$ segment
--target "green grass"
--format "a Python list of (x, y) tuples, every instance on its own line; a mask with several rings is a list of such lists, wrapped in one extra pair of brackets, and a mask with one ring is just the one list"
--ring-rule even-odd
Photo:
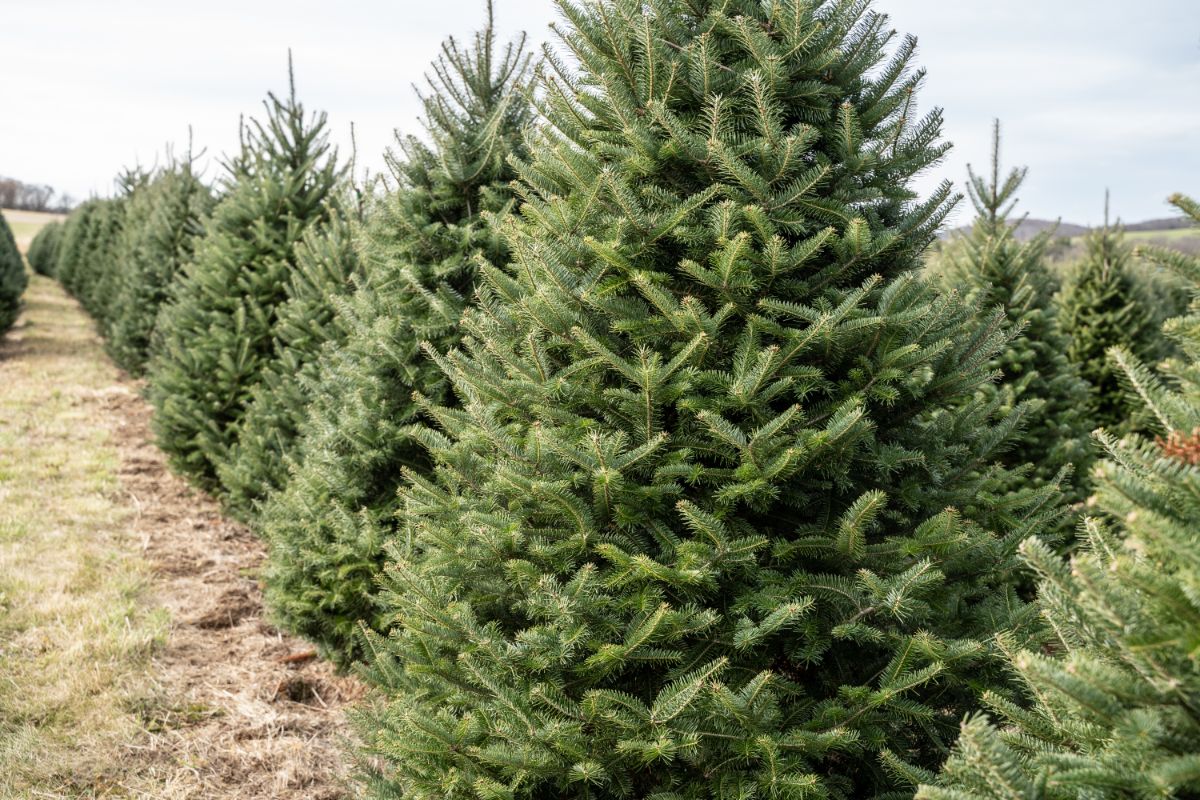
[(141, 708), (153, 703), (152, 656), (165, 640), (169, 619), (149, 596), (149, 570), (125, 531), (130, 507), (117, 493), (117, 453), (111, 439), (112, 418), (103, 400), (117, 378), (87, 318), (56, 283), (35, 275), (27, 293), (25, 322), (0, 345), (0, 799), (132, 797), (122, 786), (122, 762), (145, 729)]

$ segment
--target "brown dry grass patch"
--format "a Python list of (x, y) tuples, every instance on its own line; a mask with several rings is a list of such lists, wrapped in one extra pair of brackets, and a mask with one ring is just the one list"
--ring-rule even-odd
[(149, 442), (149, 409), (132, 383), (107, 360), (89, 321), (55, 283), (35, 276), (23, 321), (0, 346), (0, 798), (343, 798), (343, 705), (360, 693), (357, 684), (312, 658), (304, 644), (281, 634), (264, 621), (257, 574), (265, 553), (250, 531), (223, 518), (216, 504), (167, 471), (163, 455)]

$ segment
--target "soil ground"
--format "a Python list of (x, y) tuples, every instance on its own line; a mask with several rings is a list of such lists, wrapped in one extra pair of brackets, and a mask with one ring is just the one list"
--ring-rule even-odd
[(140, 396), (141, 387), (111, 364), (89, 319), (55, 282), (35, 275), (27, 292), (24, 316), (0, 342), (0, 798), (339, 798), (345, 796), (344, 704), (358, 697), (358, 685), (318, 660), (304, 643), (281, 634), (264, 619), (257, 574), (265, 551), (248, 529), (222, 518), (217, 504), (166, 470), (164, 455), (151, 444), (150, 409)]

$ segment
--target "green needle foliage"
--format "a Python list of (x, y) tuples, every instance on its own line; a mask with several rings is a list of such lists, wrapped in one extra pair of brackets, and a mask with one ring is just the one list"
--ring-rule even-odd
[(1044, 258), (1054, 232), (1046, 231), (1025, 242), (1018, 241), (1011, 215), (1027, 170), (1013, 169), (1001, 180), (1000, 165), (1000, 122), (995, 123), (990, 176), (969, 173), (968, 193), (978, 214), (968, 235), (951, 244), (943, 267), (945, 280), (983, 309), (1002, 307), (1009, 325), (1022, 333), (991, 364), (1004, 375), (1003, 382), (986, 387), (987, 396), (1000, 398), (1002, 414), (1010, 413), (1023, 402), (1037, 402), (1026, 428), (1005, 453), (1003, 462), (1014, 469), (1030, 465), (1030, 474), (1017, 476), (1022, 483), (1032, 479), (1036, 486), (1055, 481), (1064, 466), (1074, 465), (1076, 490), (1071, 499), (1077, 502), (1087, 496), (1086, 483), (1093, 458), (1090, 421), (1086, 415), (1090, 398), (1089, 385), (1080, 377), (1078, 367), (1066, 357), (1071, 341), (1060, 328), (1054, 296), (1058, 288)]
[(229, 164), (222, 198), (213, 211), (191, 262), (184, 267), (171, 300), (158, 317), (158, 347), (150, 367), (150, 397), (157, 410), (153, 423), (159, 442), (176, 468), (206, 490), (219, 490), (217, 470), (237, 438), (242, 415), (265, 366), (275, 357), (273, 332), (278, 306), (287, 300), (287, 287), (296, 263), (295, 248), (309, 229), (326, 223), (331, 209), (330, 200), (343, 177), (328, 143), (325, 114), (307, 115), (295, 96), (294, 83), (286, 100), (268, 95), (265, 122), (253, 121), (243, 134), (242, 151)]
[(27, 285), (27, 278), (24, 261), (19, 251), (12, 231), (6, 219), (0, 213), (0, 334), (10, 328), (17, 318), (21, 303), (21, 297)]
[(415, 420), (414, 390), (442, 401), (451, 401), (445, 378), (420, 349), (423, 341), (445, 350), (460, 340), (459, 318), (473, 293), (478, 265), (505, 265), (509, 255), (498, 234), (483, 223), (483, 215), (506, 215), (511, 203), (509, 154), (520, 150), (521, 134), (532, 118), (525, 96), (530, 68), (523, 41), (500, 48), (495, 41), (490, 4), (487, 26), (468, 49), (448, 40), (428, 79), (430, 91), (424, 98), (426, 141), (406, 136), (389, 162), (398, 187), (374, 209), (362, 237), (366, 284), (338, 310), (346, 341), (320, 355), (305, 432), (293, 450), (294, 474), (265, 506), (261, 524), (271, 543), (267, 595), (280, 623), (316, 642), (337, 661), (350, 661), (356, 654), (355, 630), (360, 620), (383, 627), (374, 601), (383, 558), (383, 542), (395, 535), (396, 490), (404, 468), (428, 469), (429, 460), (407, 429)]
[[(287, 461), (306, 413), (317, 370), (317, 359), (324, 347), (340, 346), (346, 335), (336, 313), (336, 299), (351, 292), (361, 277), (360, 261), (353, 242), (354, 228), (350, 219), (335, 211), (323, 227), (310, 230), (296, 249), (296, 265), (288, 285), (288, 299), (278, 308), (274, 330), (275, 356), (262, 372), (260, 382), (254, 388), (242, 422), (239, 438), (228, 461), (217, 469), (231, 509), (244, 516), (252, 514), (257, 503), (271, 491), (281, 488), (287, 477)], [(342, 208), (353, 209), (353, 202), (339, 203)]]
[(502, 222), (514, 258), (507, 268), (483, 265), (479, 302), (465, 313), (463, 346), (435, 356), (462, 406), (420, 400), (437, 429), (414, 428), (436, 470), (411, 469), (380, 599), (390, 634), (366, 634), (379, 703), (359, 716), (377, 798), (858, 798), (910, 794), (983, 689), (1006, 682), (987, 645), (995, 632), (1023, 622), (1015, 544), (1060, 512), (1048, 504), (1054, 491), (998, 503), (980, 482), (981, 464), (1019, 421), (1019, 412), (993, 430), (984, 400), (970, 401), (1008, 338), (999, 312), (980, 325), (976, 311), (925, 284), (915, 272), (950, 204), (949, 185), (919, 202), (909, 182), (943, 156), (939, 115), (912, 112), (923, 74), (910, 68), (916, 42), (896, 36), (866, 2), (801, 3), (754, 0), (561, 0), (562, 41), (580, 68), (575, 76), (555, 59), (543, 85), (546, 125), (532, 136), (530, 161), (521, 165), (522, 214)]
[(89, 232), (93, 225), (93, 221), (99, 208), (104, 201), (97, 199), (91, 199), (76, 207), (64, 222), (53, 275), (68, 289), (74, 281), (76, 272), (86, 259), (88, 254), (86, 249)]
[(191, 260), (196, 242), (203, 230), (203, 221), (211, 211), (214, 201), (213, 194), (195, 173), (190, 155), (182, 161), (170, 163), (131, 198), (124, 235), (119, 249), (120, 273), (109, 311), (109, 348), (117, 363), (134, 375), (143, 374), (149, 357), (158, 311), (167, 300), (173, 284), (183, 265)]
[(46, 276), (53, 276), (58, 260), (59, 250), (61, 246), (64, 223), (57, 221), (53, 221), (42, 227), (31, 242), (27, 255), (27, 259), (32, 269), (38, 274)]
[(1085, 409), (1091, 428), (1104, 427), (1114, 431), (1123, 431), (1141, 427), (1131, 417), (1132, 407), (1125, 391), (1120, 372), (1106, 355), (1111, 347), (1125, 347), (1142, 358), (1153, 356), (1154, 336), (1152, 316), (1141, 300), (1131, 269), (1132, 252), (1119, 226), (1109, 226), (1106, 200), (1105, 225), (1087, 236), (1085, 255), (1081, 264), (1076, 266), (1062, 292), (1060, 317), (1064, 330), (1071, 340), (1068, 356), (1091, 387), (1090, 399)]
[[(1146, 405), (1163, 435), (1152, 441), (1135, 435), (1119, 442), (1109, 433), (1099, 435), (1109, 455), (1097, 480), (1097, 509), (1110, 520), (1091, 519), (1086, 522), (1087, 547), (1065, 565), (1036, 538), (1023, 546), (1024, 554), (1041, 578), (1039, 600), (1051, 640), (1037, 651), (1013, 648), (1011, 665), (1026, 687), (1028, 707), (992, 695), (987, 700), (1004, 726), (998, 730), (980, 716), (965, 722), (959, 745), (937, 784), (921, 789), (922, 800), (1110, 800), (1195, 797), (1200, 788), (1200, 672), (1197, 668), (1197, 644), (1200, 640), (1200, 419), (1200, 305), (1187, 316), (1169, 322), (1165, 330), (1184, 352), (1159, 378), (1124, 348), (1110, 351), (1113, 369), (1121, 371)], [(1154, 248), (1148, 255), (1177, 271), (1200, 289), (1200, 259)], [(1173, 202), (1200, 223), (1200, 204), (1178, 196)]]

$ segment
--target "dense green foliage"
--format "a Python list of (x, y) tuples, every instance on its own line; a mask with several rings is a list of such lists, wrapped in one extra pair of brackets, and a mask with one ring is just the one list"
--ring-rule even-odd
[(159, 345), (150, 366), (150, 398), (156, 409), (154, 428), (159, 442), (176, 468), (204, 488), (220, 491), (216, 471), (237, 439), (241, 417), (263, 370), (275, 356), (273, 332), (277, 309), (287, 298), (287, 287), (296, 262), (295, 248), (310, 228), (324, 224), (332, 211), (330, 201), (343, 177), (328, 144), (325, 115), (307, 116), (293, 89), (286, 99), (268, 95), (265, 121), (254, 120), (243, 132), (242, 151), (229, 162), (221, 197), (195, 247), (194, 259), (185, 266), (169, 302), (159, 314), (157, 335)]
[(1132, 249), (1125, 241), (1121, 228), (1108, 224), (1106, 208), (1106, 224), (1087, 236), (1085, 258), (1073, 271), (1063, 289), (1061, 301), (1061, 317), (1063, 329), (1070, 337), (1069, 359), (1078, 366), (1081, 375), (1088, 382), (1091, 392), (1085, 411), (1092, 427), (1105, 427), (1116, 431), (1138, 426), (1130, 419), (1131, 408), (1124, 389), (1120, 371), (1106, 355), (1111, 347), (1124, 347), (1142, 358), (1153, 357), (1154, 340), (1152, 314), (1144, 302), (1131, 272)]
[(52, 221), (41, 228), (35, 236), (30, 245), (27, 255), (27, 259), (32, 269), (38, 274), (48, 276), (53, 276), (58, 262), (64, 224), (58, 221)]
[[(1028, 706), (994, 695), (987, 700), (1005, 726), (998, 730), (981, 717), (970, 720), (938, 786), (925, 787), (918, 796), (927, 800), (1104, 800), (1108, 798), (1193, 797), (1200, 788), (1200, 688), (1196, 644), (1200, 637), (1200, 382), (1200, 304), (1188, 316), (1169, 322), (1165, 332), (1179, 343), (1184, 356), (1168, 364), (1160, 379), (1124, 348), (1109, 352), (1113, 370), (1120, 370), (1150, 410), (1162, 435), (1154, 441), (1134, 436), (1119, 442), (1109, 433), (1100, 436), (1109, 456), (1097, 481), (1099, 518), (1087, 520), (1085, 548), (1065, 564), (1036, 539), (1024, 544), (1024, 554), (1040, 577), (1039, 600), (1050, 641), (1039, 650), (1011, 649), (1012, 667), (1025, 687)], [(1180, 271), (1200, 289), (1200, 259), (1153, 249), (1153, 258)], [(1200, 205), (1182, 197), (1174, 201), (1200, 223)]]
[(440, 352), (459, 342), (459, 317), (471, 296), (479, 264), (505, 265), (508, 252), (496, 232), (482, 223), (484, 215), (505, 215), (511, 203), (509, 154), (521, 152), (521, 133), (532, 117), (524, 97), (530, 65), (522, 43), (497, 48), (490, 20), (469, 49), (447, 41), (429, 79), (431, 93), (424, 97), (426, 140), (406, 136), (390, 161), (397, 188), (376, 207), (361, 242), (368, 269), (368, 282), (339, 310), (346, 341), (321, 355), (304, 435), (297, 445), (295, 474), (265, 508), (263, 526), (272, 546), (267, 595), (280, 622), (319, 643), (332, 657), (345, 662), (357, 653), (356, 629), (361, 621), (381, 629), (384, 624), (375, 603), (385, 541), (395, 536), (396, 492), (406, 468), (427, 471), (428, 460), (408, 429), (417, 419), (413, 391), (440, 401), (451, 401), (446, 380), (421, 350), (424, 341)]
[[(538, 70), (521, 41), (499, 46), (489, 1), (486, 28), (465, 46), (449, 39), (426, 78), (422, 135), (399, 137), (382, 190), (352, 187), (328, 143), (325, 117), (272, 94), (211, 189), (186, 160), (122, 174), (112, 197), (91, 199), (33, 240), (30, 265), (59, 279), (93, 315), (116, 361), (147, 380), (159, 440), (176, 467), (264, 535), (271, 552), (261, 576), (275, 620), (369, 683), (373, 696), (354, 713), (365, 796), (412, 800), (744, 800), (763, 799), (1091, 800), (1200, 797), (1200, 722), (1195, 718), (1200, 597), (1200, 298), (1200, 260), (1157, 247), (1136, 258), (1108, 223), (1089, 238), (1085, 259), (1057, 274), (1048, 233), (1024, 240), (1012, 215), (1025, 170), (1000, 171), (998, 128), (990, 173), (968, 176), (976, 217), (969, 232), (933, 246), (955, 198), (945, 183), (924, 199), (912, 187), (945, 154), (939, 111), (917, 114), (923, 72), (913, 68), (915, 40), (899, 37), (867, 0), (557, 0), (562, 20)], [(0, 324), (9, 315), (6, 250), (0, 230)], [(1089, 516), (1071, 543), (1069, 502)], [(1173, 199), (1199, 221), (1200, 204)]]
[(176, 275), (191, 258), (203, 221), (211, 210), (214, 201), (212, 193), (194, 172), (190, 159), (169, 165), (155, 175), (131, 197), (125, 226), (117, 255), (118, 266), (113, 269), (113, 288), (108, 310), (109, 349), (118, 363), (135, 375), (142, 373), (149, 358), (158, 312), (166, 300)]
[(10, 328), (17, 318), (21, 303), (21, 297), (26, 287), (27, 279), (24, 261), (19, 251), (12, 231), (6, 219), (0, 213), (0, 334)]
[(1080, 377), (1078, 366), (1066, 358), (1072, 342), (1060, 328), (1054, 296), (1058, 288), (1044, 257), (1054, 231), (1046, 231), (1027, 241), (1019, 241), (1011, 217), (1017, 193), (1025, 180), (1025, 169), (1014, 169), (1001, 179), (999, 150), (1000, 136), (998, 121), (994, 131), (990, 177), (971, 172), (967, 191), (978, 215), (969, 233), (951, 244), (942, 263), (942, 277), (953, 287), (963, 292), (971, 303), (986, 309), (1003, 307), (1009, 326), (1022, 332), (991, 364), (1003, 376), (999, 383), (986, 387), (987, 395), (1000, 398), (1002, 413), (1010, 413), (1022, 402), (1035, 401), (1039, 404), (1030, 414), (1028, 424), (1004, 455), (1004, 463), (1015, 470), (1031, 464), (1031, 475), (1016, 475), (1017, 480), (1040, 484), (1055, 480), (1062, 469), (1070, 464), (1075, 470), (1073, 501), (1085, 498), (1093, 450), (1089, 435), (1093, 426), (1087, 413), (1091, 387)]
[(1001, 314), (984, 320), (955, 296), (941, 297), (915, 273), (950, 204), (948, 185), (922, 203), (909, 180), (942, 156), (938, 113), (915, 119), (910, 112), (923, 75), (908, 68), (916, 44), (906, 39), (889, 55), (888, 20), (860, 3), (801, 5), (743, 0), (607, 0), (561, 6), (564, 44), (581, 65), (576, 75), (558, 67), (546, 77), (542, 125), (520, 170), (521, 215), (502, 224), (514, 258), (508, 269), (484, 266), (479, 305), (465, 313), (463, 347), (435, 356), (463, 406), (421, 402), (437, 429), (415, 431), (436, 465), (434, 476), (412, 470), (380, 600), (392, 625), (387, 638), (369, 634), (372, 679), (386, 699), (360, 717), (360, 731), (379, 763), (376, 796), (409, 798), (866, 797), (913, 788), (905, 776), (940, 763), (943, 743), (984, 688), (1006, 684), (987, 641), (1027, 616), (1017, 593), (1016, 543), (1058, 512), (990, 498), (978, 469), (1017, 420), (993, 431), (975, 391), (989, 376), (988, 362), (1006, 343)]
[(354, 245), (352, 223), (341, 214), (334, 213), (323, 227), (310, 230), (296, 249), (296, 263), (287, 288), (287, 299), (278, 309), (273, 331), (275, 354), (252, 391), (237, 440), (228, 461), (219, 467), (219, 476), (231, 508), (246, 515), (271, 491), (280, 489), (287, 476), (286, 465), (306, 412), (317, 371), (317, 358), (325, 347), (339, 346), (346, 336), (336, 312), (336, 298), (351, 293), (361, 275), (360, 261)]

